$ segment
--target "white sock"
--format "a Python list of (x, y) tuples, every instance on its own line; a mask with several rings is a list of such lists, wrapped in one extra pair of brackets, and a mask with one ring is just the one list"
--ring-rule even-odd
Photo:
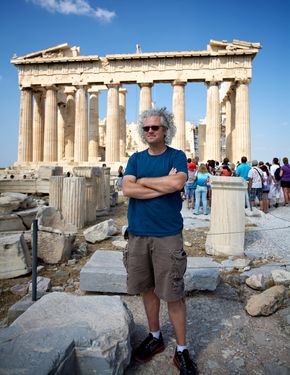
[(153, 336), (154, 338), (159, 339), (160, 335), (160, 330), (157, 331), (151, 332), (150, 332)]
[(185, 346), (177, 345), (176, 348), (178, 352), (183, 352), (183, 350), (187, 349), (187, 346)]

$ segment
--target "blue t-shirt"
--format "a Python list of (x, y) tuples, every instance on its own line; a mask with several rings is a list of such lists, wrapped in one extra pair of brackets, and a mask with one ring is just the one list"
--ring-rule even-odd
[(235, 174), (241, 177), (247, 181), (249, 180), (248, 174), (251, 169), (251, 168), (248, 164), (244, 163), (241, 163), (237, 168), (235, 173), (237, 173)]
[[(180, 192), (176, 191), (162, 196), (150, 199), (140, 199), (130, 198), (128, 210), (128, 232), (138, 236), (155, 236), (159, 237), (176, 235), (182, 231), (183, 227), (183, 220), (180, 212), (182, 207), (182, 201)], [(150, 155), (147, 149), (141, 152), (137, 152), (132, 155), (129, 160), (124, 175), (132, 175), (139, 179), (143, 177), (160, 177), (167, 176), (172, 168), (176, 168), (178, 172), (183, 172), (187, 174), (187, 161), (186, 156), (183, 151), (168, 147), (166, 151), (159, 155)]]
[(204, 173), (198, 172), (196, 173), (197, 181), (197, 185), (200, 186), (205, 186), (207, 181), (209, 181), (210, 176), (211, 176), (209, 172)]

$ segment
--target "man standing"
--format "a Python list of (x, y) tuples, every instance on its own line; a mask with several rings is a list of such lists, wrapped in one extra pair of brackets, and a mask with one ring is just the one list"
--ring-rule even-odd
[(148, 110), (142, 113), (140, 117), (138, 130), (143, 142), (148, 144), (149, 148), (141, 152), (134, 153), (129, 159), (123, 180), (123, 195), (130, 197), (128, 211), (128, 245), (124, 255), (124, 263), (128, 272), (127, 285), (129, 294), (142, 294), (146, 314), (150, 333), (135, 351), (134, 358), (139, 362), (143, 363), (152, 359), (153, 355), (159, 353), (165, 349), (159, 321), (160, 298), (167, 302), (169, 316), (175, 332), (177, 345), (173, 360), (175, 365), (179, 368), (181, 374), (197, 374), (196, 366), (190, 358), (186, 343), (186, 308), (184, 298), (184, 283), (183, 278), (186, 268), (187, 258), (184, 250), (182, 237), (183, 221), (181, 214), (182, 202), (180, 191), (183, 187), (187, 178), (187, 160), (184, 152), (168, 147), (176, 131), (172, 116), (165, 108)]
[(241, 158), (241, 162), (238, 166), (235, 172), (236, 176), (240, 176), (241, 177), (246, 181), (250, 180), (249, 179), (248, 174), (251, 169), (251, 168), (247, 163), (247, 158), (248, 157), (244, 156)]
[(263, 197), (263, 172), (258, 166), (258, 161), (253, 159), (252, 163), (252, 167), (249, 172), (248, 175), (249, 179), (248, 186), (249, 193), (251, 205), (253, 207), (255, 206), (255, 202), (256, 196), (258, 199), (260, 204), (260, 208), (262, 212), (263, 211), (263, 207), (262, 203)]

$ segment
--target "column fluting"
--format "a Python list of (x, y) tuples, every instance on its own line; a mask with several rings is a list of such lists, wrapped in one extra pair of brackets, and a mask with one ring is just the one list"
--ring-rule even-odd
[(205, 155), (205, 160), (214, 159), (212, 160), (221, 161), (221, 125), (220, 112), (219, 89), (219, 82), (215, 81), (207, 82), (208, 91), (207, 92), (207, 103), (206, 126), (206, 132)]
[(32, 93), (31, 88), (21, 88), (20, 105), (20, 121), (19, 130), (18, 151), (18, 162), (27, 162), (32, 161)]
[(37, 91), (33, 93), (34, 98), (33, 113), (33, 138), (32, 136), (33, 142), (33, 162), (39, 162), (43, 161), (43, 149), (44, 127), (44, 96), (42, 91)]
[(172, 146), (178, 149), (185, 150), (186, 143), (185, 142), (185, 86), (185, 82), (178, 81), (174, 81), (172, 85), (173, 85), (173, 102), (172, 106), (173, 110), (175, 124), (177, 129), (175, 137), (173, 139)]
[(87, 91), (85, 86), (79, 86), (76, 95), (76, 102), (75, 125), (75, 131), (74, 154), (74, 161), (79, 162), (88, 161), (88, 102)]
[(57, 92), (55, 86), (50, 86), (46, 88), (45, 114), (44, 137), (44, 149), (43, 162), (53, 162), (57, 161)]
[(106, 145), (105, 158), (106, 162), (116, 162), (120, 161), (120, 140), (119, 133), (120, 135), (119, 122), (119, 84), (108, 84), (107, 109), (106, 137)]

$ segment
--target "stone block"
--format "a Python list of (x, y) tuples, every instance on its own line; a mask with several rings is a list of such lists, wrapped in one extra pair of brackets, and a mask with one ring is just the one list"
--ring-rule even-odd
[(129, 363), (131, 354), (130, 335), (133, 328), (133, 318), (121, 300), (119, 296), (74, 296), (70, 294), (55, 292), (46, 295), (36, 302), (8, 327), (0, 330), (0, 373), (13, 375), (50, 374), (122, 374)]
[(185, 291), (187, 292), (195, 290), (205, 290), (214, 291), (217, 287), (220, 281), (219, 272), (221, 265), (210, 258), (202, 257), (188, 257), (187, 262), (187, 269), (184, 277), (185, 287)]
[(55, 264), (64, 261), (68, 260), (70, 257), (75, 237), (74, 235), (65, 234), (61, 233), (47, 232), (42, 230), (38, 232), (38, 252), (37, 256), (41, 259), (48, 264)]
[(86, 264), (81, 270), (80, 275), (80, 289), (86, 291), (92, 291), (108, 293), (127, 293), (127, 273), (122, 261), (123, 253), (119, 251), (107, 251), (97, 250)]
[(0, 232), (19, 231), (24, 231), (27, 229), (26, 228), (23, 222), (19, 216), (17, 214), (13, 213), (13, 214), (0, 215)]
[(0, 237), (0, 279), (7, 279), (12, 278), (29, 273), (31, 270), (31, 261), (27, 245), (24, 239), (23, 234), (16, 234)]

